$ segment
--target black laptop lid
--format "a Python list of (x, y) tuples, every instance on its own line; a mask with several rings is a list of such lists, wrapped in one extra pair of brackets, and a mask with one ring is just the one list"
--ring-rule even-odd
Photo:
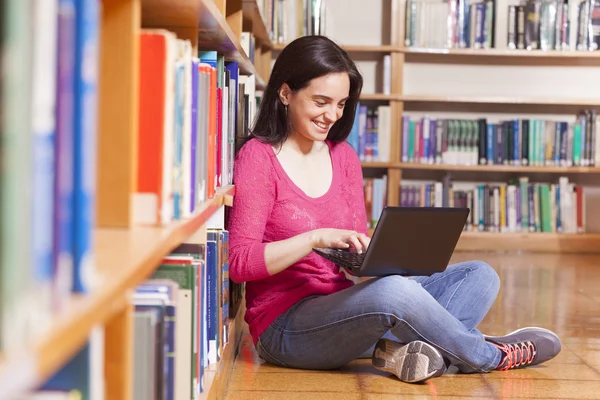
[(411, 275), (429, 275), (446, 269), (466, 222), (469, 212), (469, 208), (437, 207), (386, 207), (383, 211), (373, 236), (367, 253), (361, 269), (361, 275), (379, 276), (392, 274)]

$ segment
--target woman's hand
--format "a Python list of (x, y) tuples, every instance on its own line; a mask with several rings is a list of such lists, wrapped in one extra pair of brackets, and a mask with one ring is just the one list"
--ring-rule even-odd
[(330, 228), (324, 228), (312, 231), (311, 240), (312, 247), (317, 248), (349, 248), (351, 245), (357, 252), (361, 253), (366, 250), (370, 242), (370, 238), (364, 234), (351, 230), (346, 230)]

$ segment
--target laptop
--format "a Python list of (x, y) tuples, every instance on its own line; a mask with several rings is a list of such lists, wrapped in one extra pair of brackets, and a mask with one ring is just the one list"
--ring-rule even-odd
[(397, 207), (387, 206), (383, 210), (366, 252), (359, 254), (353, 249), (313, 248), (314, 252), (344, 268), (351, 274), (359, 277), (396, 275), (409, 276), (428, 276), (446, 269), (465, 225), (470, 209), (449, 207)]

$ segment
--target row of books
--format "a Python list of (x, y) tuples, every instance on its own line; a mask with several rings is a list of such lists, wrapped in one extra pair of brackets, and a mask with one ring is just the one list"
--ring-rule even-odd
[(391, 120), (391, 109), (389, 105), (380, 105), (374, 108), (364, 105), (358, 104), (353, 126), (346, 141), (351, 145), (358, 155), (361, 161), (370, 162), (374, 161), (387, 162), (390, 160)]
[(490, 0), (477, 1), (459, 0), (407, 0), (405, 15), (405, 37), (404, 42), (407, 47), (425, 48), (463, 48), (486, 49), (495, 47), (494, 36), (495, 17), (494, 12), (494, 1)]
[(600, 3), (595, 0), (577, 0), (569, 2), (558, 0), (527, 0), (522, 4), (508, 6), (508, 16), (507, 43), (509, 49), (545, 50), (571, 50), (588, 51), (598, 50), (600, 45), (600, 20), (596, 17), (600, 10)]
[(136, 347), (134, 353), (134, 397), (155, 400), (197, 399), (206, 389), (206, 369), (219, 362), (229, 339), (230, 320), (237, 314), (244, 286), (230, 282), (228, 265), (229, 239), (228, 231), (223, 229), (208, 229), (206, 244), (183, 243), (164, 258), (149, 280), (138, 287), (134, 295)]
[(434, 119), (426, 116), (421, 118), (403, 117), (401, 160), (406, 163), (463, 165), (559, 166), (563, 167), (600, 166), (600, 127), (596, 110), (584, 110), (575, 117), (574, 121), (557, 121), (533, 119), (520, 119), (492, 122), (484, 118), (472, 120), (466, 119)]
[[(600, 5), (596, 0), (578, 0), (567, 2), (560, 0), (521, 0), (517, 5), (508, 5), (507, 24), (507, 48), (518, 50), (549, 50), (588, 51), (598, 50), (600, 45), (599, 21), (596, 16)], [(489, 0), (470, 1), (466, 0), (407, 0), (405, 16), (405, 46), (410, 47), (433, 48), (462, 48), (485, 49), (499, 47), (496, 38), (496, 2)]]
[(81, 293), (89, 291), (94, 281), (94, 262), (92, 237), (95, 212), (96, 160), (100, 9), (100, 0), (41, 0), (36, 2), (24, 1), (1, 2), (3, 73), (1, 79), (2, 107), (0, 158), (3, 164), (0, 179), (0, 352), (17, 348), (48, 329), (52, 313), (60, 309), (72, 292)]
[(376, 178), (363, 178), (364, 190), (364, 197), (367, 220), (367, 229), (371, 229), (375, 227), (384, 208), (387, 204), (387, 175), (383, 175), (382, 177)]
[[(197, 399), (208, 389), (206, 369), (218, 363), (229, 340), (230, 320), (236, 316), (243, 296), (243, 286), (229, 280), (229, 232), (223, 229), (211, 228), (207, 230), (206, 243), (182, 243), (165, 256), (150, 277), (137, 287), (131, 298), (134, 306), (133, 337), (133, 398), (149, 400), (180, 400)], [(99, 400), (105, 399), (103, 359), (104, 335), (103, 328), (96, 328), (82, 349), (34, 393), (23, 399), (34, 400), (62, 398), (72, 400), (76, 399)]]
[(454, 183), (448, 176), (440, 182), (413, 182), (403, 179), (400, 190), (400, 205), (418, 207), (467, 207), (471, 210), (465, 227), (465, 231), (494, 232), (542, 232), (581, 233), (586, 231), (585, 220), (585, 200), (582, 186), (569, 181), (568, 177), (560, 177), (557, 182), (530, 182), (528, 177), (522, 177), (505, 182), (468, 183), (466, 182)]
[(256, 111), (255, 75), (245, 76), (240, 74), (238, 63), (234, 61), (225, 62), (224, 57), (213, 51), (203, 52), (193, 56), (191, 44), (188, 40), (178, 39), (174, 33), (163, 29), (147, 29), (140, 33), (140, 86), (139, 99), (138, 178), (134, 200), (134, 223), (139, 224), (165, 224), (191, 216), (198, 205), (215, 194), (216, 188), (232, 183), (236, 136), (241, 136)]
[(325, 13), (327, 0), (258, 0), (259, 9), (271, 40), (273, 43), (286, 44), (301, 36), (316, 35), (325, 35), (326, 25)]

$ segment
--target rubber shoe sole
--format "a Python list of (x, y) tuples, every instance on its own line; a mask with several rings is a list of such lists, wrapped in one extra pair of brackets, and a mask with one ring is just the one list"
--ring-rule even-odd
[(407, 344), (402, 344), (386, 339), (380, 339), (375, 348), (372, 358), (372, 363), (375, 368), (396, 375), (401, 381), (409, 383), (418, 383), (423, 382), (430, 378), (442, 375), (445, 370), (445, 366), (442, 355), (433, 346), (421, 341), (414, 341)]

